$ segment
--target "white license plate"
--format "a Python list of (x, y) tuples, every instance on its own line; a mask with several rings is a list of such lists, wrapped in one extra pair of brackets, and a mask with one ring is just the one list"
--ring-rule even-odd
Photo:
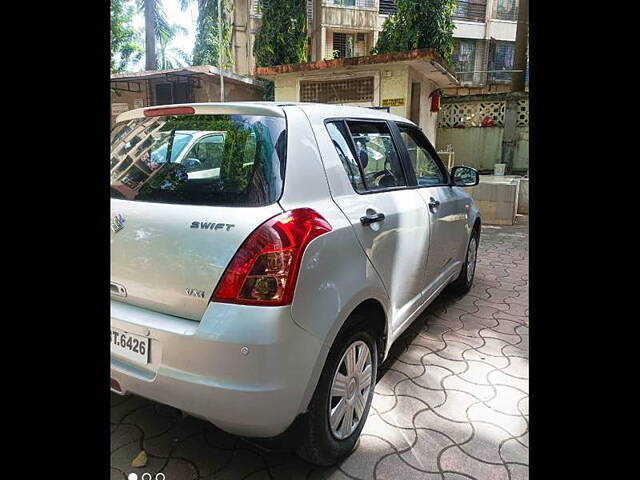
[(119, 355), (137, 363), (146, 364), (148, 363), (149, 353), (149, 338), (129, 333), (112, 327), (111, 330), (111, 352)]

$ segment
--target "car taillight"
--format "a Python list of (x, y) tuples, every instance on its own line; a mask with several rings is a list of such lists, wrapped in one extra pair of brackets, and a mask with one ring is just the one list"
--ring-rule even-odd
[(307, 245), (315, 238), (332, 230), (328, 222), (314, 210), (307, 208), (298, 208), (271, 218), (250, 234), (238, 250), (228, 266), (211, 298), (211, 302), (219, 302), (243, 304), (276, 306), (289, 304), (292, 300), (298, 271), (303, 253)]

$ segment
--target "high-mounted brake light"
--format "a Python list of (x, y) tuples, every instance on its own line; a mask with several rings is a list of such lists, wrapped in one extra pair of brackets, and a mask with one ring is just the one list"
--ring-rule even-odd
[(190, 115), (195, 113), (195, 109), (192, 107), (170, 107), (166, 108), (146, 109), (143, 112), (145, 117), (151, 117), (173, 115)]
[(315, 238), (332, 230), (330, 224), (314, 210), (307, 208), (299, 208), (284, 213), (272, 218), (253, 231), (241, 246), (229, 264), (212, 296), (210, 301), (241, 304), (279, 306), (291, 303), (302, 256), (307, 245)]

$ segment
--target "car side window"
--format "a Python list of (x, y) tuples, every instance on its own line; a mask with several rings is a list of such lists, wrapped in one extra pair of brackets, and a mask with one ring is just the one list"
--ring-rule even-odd
[(221, 166), (223, 158), (225, 141), (223, 135), (218, 134), (216, 135), (208, 135), (198, 140), (197, 142), (185, 156), (182, 162), (189, 171), (194, 171), (217, 168)]
[(355, 154), (364, 174), (364, 183), (367, 191), (373, 191), (406, 185), (406, 179), (389, 128), (385, 122), (349, 121), (347, 123), (355, 148)]
[(399, 124), (398, 126), (402, 138), (408, 151), (411, 163), (414, 169), (418, 186), (424, 186), (441, 185), (446, 183), (446, 174), (432, 155), (428, 147), (428, 142), (422, 133), (414, 127)]
[(355, 159), (349, 140), (349, 134), (343, 121), (336, 122), (328, 122), (326, 125), (333, 144), (350, 181), (353, 187), (356, 192), (362, 192), (366, 190), (363, 183), (360, 169)]

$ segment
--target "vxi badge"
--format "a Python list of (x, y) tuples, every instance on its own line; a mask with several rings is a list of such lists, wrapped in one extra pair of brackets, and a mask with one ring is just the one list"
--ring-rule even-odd
[(111, 230), (114, 234), (118, 232), (124, 228), (125, 218), (123, 214), (119, 213), (114, 216), (111, 221)]
[(203, 298), (205, 297), (205, 293), (204, 291), (191, 288), (187, 288), (186, 287), (185, 292), (188, 296), (191, 296), (199, 298)]

